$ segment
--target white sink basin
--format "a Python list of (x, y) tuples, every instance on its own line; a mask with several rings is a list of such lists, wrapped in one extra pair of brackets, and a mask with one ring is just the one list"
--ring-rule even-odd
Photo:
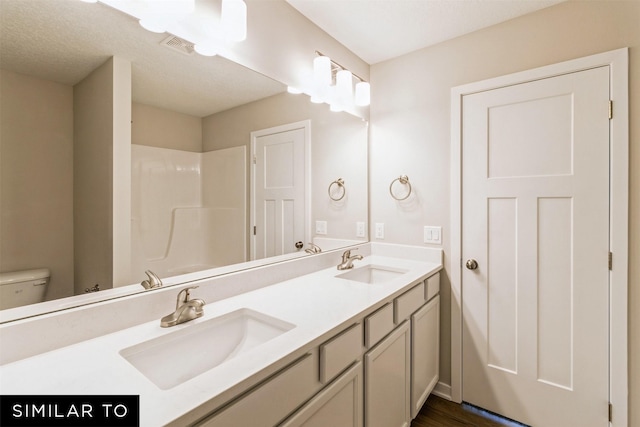
[(337, 275), (336, 277), (344, 279), (356, 281), (369, 284), (380, 284), (394, 279), (407, 272), (408, 271), (391, 267), (375, 265), (365, 265), (351, 270), (347, 272)]
[(186, 323), (177, 327), (177, 331), (121, 350), (119, 354), (161, 389), (166, 390), (193, 378), (278, 336), (289, 330), (293, 329), (295, 325), (249, 309), (242, 309), (196, 324)]

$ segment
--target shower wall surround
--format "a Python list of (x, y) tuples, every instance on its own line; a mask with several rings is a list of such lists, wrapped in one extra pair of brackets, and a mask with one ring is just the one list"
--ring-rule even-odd
[(150, 269), (162, 277), (175, 275), (245, 261), (245, 238), (230, 240), (227, 236), (244, 236), (245, 210), (245, 147), (239, 147), (203, 153), (192, 152), (132, 144), (132, 271), (141, 271)]

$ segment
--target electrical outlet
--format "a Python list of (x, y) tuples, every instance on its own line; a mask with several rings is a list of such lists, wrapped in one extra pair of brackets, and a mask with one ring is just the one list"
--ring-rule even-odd
[(317, 235), (326, 235), (327, 233), (327, 221), (316, 221), (316, 230), (315, 230)]
[(365, 227), (365, 223), (363, 222), (356, 222), (356, 237), (365, 237), (365, 232), (366, 234)]
[(433, 226), (424, 226), (424, 243), (437, 244), (442, 244), (442, 228)]
[(375, 226), (375, 237), (378, 239), (384, 239), (384, 223), (376, 223)]

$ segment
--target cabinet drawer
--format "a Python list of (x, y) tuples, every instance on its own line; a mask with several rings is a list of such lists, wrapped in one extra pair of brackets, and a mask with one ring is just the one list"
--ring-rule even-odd
[(425, 299), (428, 301), (429, 300), (439, 293), (440, 283), (440, 273), (436, 273), (436, 274), (429, 277), (426, 281), (426, 295)]
[(379, 309), (365, 319), (365, 344), (367, 348), (371, 348), (395, 328), (393, 313), (393, 304), (389, 303), (388, 304)]
[(394, 320), (396, 324), (400, 323), (405, 319), (406, 319), (414, 312), (424, 304), (425, 300), (425, 284), (423, 280), (417, 285), (394, 300), (394, 312), (395, 316)]
[(361, 356), (362, 352), (363, 331), (362, 324), (360, 323), (354, 325), (320, 346), (320, 381), (324, 383), (328, 382), (345, 369)]
[(198, 424), (199, 427), (242, 427), (260, 425), (275, 425), (283, 419), (316, 393), (321, 387), (317, 377), (318, 357), (317, 348), (313, 352), (301, 358), (270, 379), (230, 403)]

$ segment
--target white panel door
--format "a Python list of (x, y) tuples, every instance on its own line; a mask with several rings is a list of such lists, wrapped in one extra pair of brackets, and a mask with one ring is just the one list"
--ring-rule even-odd
[(609, 149), (609, 68), (601, 67), (589, 70), (468, 95), (463, 98), (462, 257), (471, 264), (462, 271), (463, 319), (463, 400), (532, 426), (608, 426), (608, 355)]
[(295, 246), (297, 242), (304, 243), (305, 235), (305, 138), (306, 132), (303, 127), (292, 130), (257, 136), (255, 140), (254, 163), (255, 161), (253, 209), (255, 213), (254, 244), (251, 259), (258, 259), (290, 253), (301, 250)]

